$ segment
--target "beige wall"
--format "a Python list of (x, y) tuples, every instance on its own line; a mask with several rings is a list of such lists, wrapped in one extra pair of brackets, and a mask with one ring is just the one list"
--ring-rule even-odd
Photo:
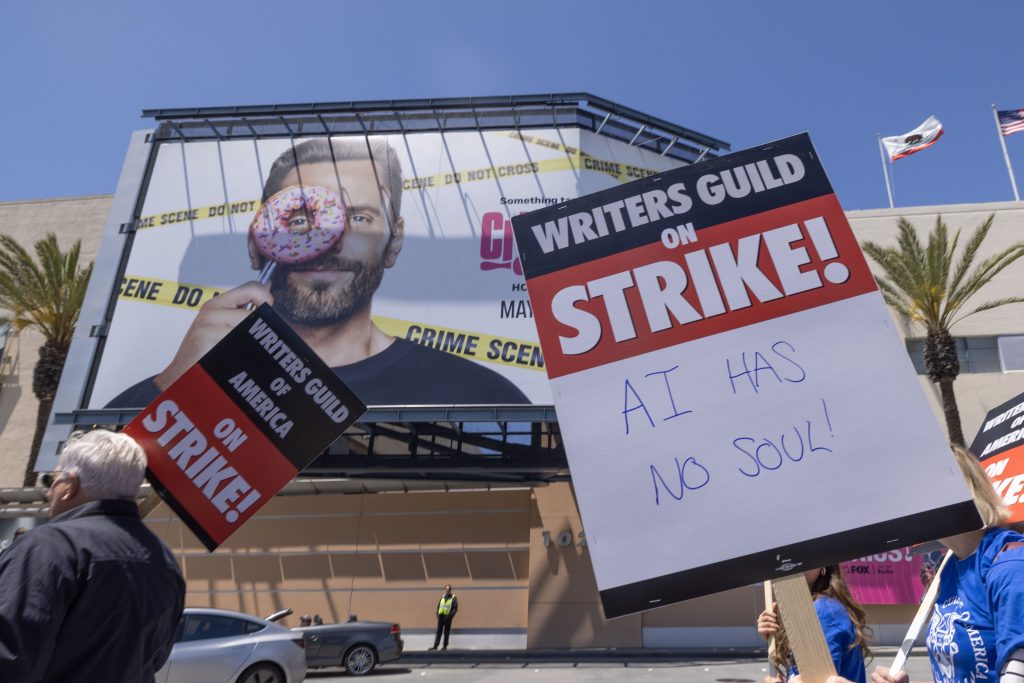
[[(20, 487), (35, 428), (38, 403), (32, 392), (32, 375), (42, 341), (41, 335), (32, 330), (25, 330), (9, 339), (0, 366), (0, 487)], [(0, 203), (0, 234), (14, 236), (31, 254), (34, 242), (51, 231), (65, 250), (77, 239), (82, 240), (81, 264), (94, 261), (113, 198), (109, 194), (99, 196)], [(8, 311), (0, 311), (4, 315), (9, 315)]]
[[(581, 543), (579, 535), (582, 527), (571, 485), (567, 483), (558, 483), (534, 490), (530, 534), (530, 567), (528, 648), (602, 647), (641, 647), (640, 615), (633, 615), (612, 620), (604, 620), (589, 552)], [(557, 541), (559, 534), (568, 530), (572, 536), (571, 544), (563, 547)], [(550, 540), (545, 548), (544, 531), (549, 533)]]
[(290, 606), (296, 613), (285, 624), (296, 626), (298, 615), (319, 613), (326, 621), (344, 621), (351, 612), (363, 620), (396, 621), (405, 629), (432, 629), (436, 624), (435, 604), (444, 584), (452, 584), (461, 604), (455, 629), (526, 629), (529, 576), (530, 490), (481, 492), (436, 492), (278, 497), (272, 500), (222, 547), (210, 554), (166, 506), (160, 506), (146, 520), (178, 557), (187, 581), (186, 604), (239, 610), (262, 616)]

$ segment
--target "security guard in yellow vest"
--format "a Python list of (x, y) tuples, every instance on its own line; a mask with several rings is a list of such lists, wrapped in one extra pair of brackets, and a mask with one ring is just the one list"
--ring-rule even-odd
[(458, 602), (457, 597), (453, 594), (451, 585), (446, 585), (437, 607), (437, 630), (434, 644), (429, 650), (436, 650), (440, 642), (443, 634), (444, 640), (442, 649), (446, 650), (448, 646), (452, 622), (458, 610)]

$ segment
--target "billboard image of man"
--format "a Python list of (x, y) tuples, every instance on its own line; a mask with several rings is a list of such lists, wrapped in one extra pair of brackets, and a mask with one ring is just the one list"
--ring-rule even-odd
[[(273, 162), (263, 187), (262, 202), (288, 187), (321, 188), (342, 198), (347, 214), (345, 230), (333, 249), (303, 264), (277, 264), (267, 284), (251, 281), (220, 294), (202, 306), (170, 363), (162, 372), (125, 390), (108, 403), (107, 408), (143, 407), (169, 386), (247, 315), (249, 307), (269, 303), (366, 404), (518, 404), (530, 402), (514, 384), (494, 371), (466, 359), (385, 334), (371, 319), (372, 300), (386, 270), (396, 265), (404, 240), (404, 220), (401, 216), (402, 170), (394, 149), (384, 141), (360, 139), (313, 139), (289, 148)], [(265, 265), (265, 259), (249, 236), (249, 264), (257, 271)]]

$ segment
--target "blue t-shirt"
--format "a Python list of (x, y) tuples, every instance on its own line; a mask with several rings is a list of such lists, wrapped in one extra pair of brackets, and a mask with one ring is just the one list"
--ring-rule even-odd
[(1008, 529), (994, 528), (985, 533), (975, 553), (962, 560), (952, 557), (941, 574), (939, 589), (927, 636), (928, 645), (935, 683), (975, 683), (979, 681), (998, 681), (1001, 667), (1011, 653), (1024, 644), (1024, 546), (1002, 550), (1006, 544), (1024, 542), (1024, 536)]
[[(822, 627), (826, 642), (838, 674), (855, 683), (866, 683), (866, 675), (865, 664), (861, 647), (856, 644), (856, 629), (845, 607), (836, 599), (820, 594), (814, 601), (815, 610)], [(790, 670), (790, 677), (797, 673), (795, 667)]]

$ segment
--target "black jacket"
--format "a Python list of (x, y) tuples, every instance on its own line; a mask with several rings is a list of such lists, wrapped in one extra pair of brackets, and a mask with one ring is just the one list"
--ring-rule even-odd
[(170, 550), (141, 522), (135, 502), (122, 500), (104, 500), (84, 504), (51, 519), (49, 523), (31, 530), (0, 555), (0, 681), (11, 683), (150, 683), (169, 655), (184, 603), (184, 582)]

